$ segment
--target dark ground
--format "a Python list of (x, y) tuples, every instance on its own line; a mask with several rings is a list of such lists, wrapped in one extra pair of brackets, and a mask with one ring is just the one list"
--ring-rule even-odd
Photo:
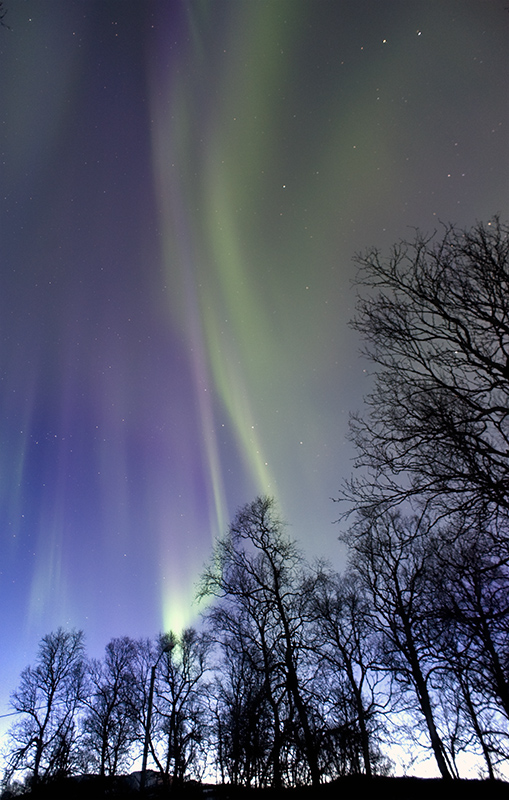
[[(146, 790), (142, 796), (148, 800), (162, 800), (166, 798), (181, 798), (213, 800), (273, 800), (282, 796), (287, 800), (306, 800), (317, 797), (327, 800), (359, 800), (364, 795), (391, 800), (475, 800), (509, 800), (509, 783), (500, 781), (458, 780), (447, 782), (440, 779), (377, 777), (370, 779), (360, 776), (351, 776), (323, 785), (318, 789), (310, 787), (299, 787), (280, 790), (270, 789), (247, 789), (242, 787), (202, 785), (192, 783), (178, 789), (156, 787)], [(100, 800), (105, 797), (114, 800), (133, 800), (140, 797), (140, 792), (123, 784), (122, 779), (106, 780), (92, 776), (86, 779), (67, 779), (54, 782), (22, 796), (42, 800)], [(2, 800), (8, 800), (13, 796), (7, 792), (2, 795)]]

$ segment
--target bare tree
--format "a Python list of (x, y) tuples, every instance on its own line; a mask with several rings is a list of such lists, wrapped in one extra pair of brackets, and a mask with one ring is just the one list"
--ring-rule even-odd
[[(216, 683), (219, 693), (214, 711), (218, 736), (217, 746), (223, 773), (227, 772), (231, 781), (249, 786), (253, 780), (258, 786), (273, 785), (280, 789), (283, 781), (282, 755), (287, 716), (285, 683), (280, 670), (280, 657), (274, 645), (277, 638), (272, 617), (259, 603), (258, 595), (250, 591), (251, 579), (240, 569), (236, 575), (237, 593), (242, 587), (243, 593), (242, 603), (235, 598), (226, 597), (210, 606), (205, 615), (208, 628), (220, 651), (219, 669), (227, 661), (227, 666)], [(250, 731), (244, 731), (248, 707), (253, 732), (265, 734), (264, 747), (258, 749)], [(265, 723), (265, 731), (259, 729)]]
[(457, 752), (480, 745), (490, 776), (493, 772), (492, 753), (495, 759), (506, 749), (500, 736), (508, 705), (507, 605), (509, 546), (509, 227), (496, 218), (463, 231), (447, 225), (442, 236), (425, 237), (418, 233), (413, 241), (397, 244), (386, 259), (375, 248), (358, 257), (360, 297), (354, 326), (366, 339), (365, 353), (374, 365), (374, 387), (367, 399), (367, 411), (352, 420), (352, 437), (357, 447), (360, 476), (350, 481), (344, 493), (357, 515), (350, 537), (354, 563), (377, 601), (385, 642), (394, 645), (393, 674), (400, 682), (404, 675), (416, 693), (441, 773), (454, 773)]
[(211, 707), (212, 725), (215, 735), (215, 746), (222, 783), (227, 781), (235, 785), (264, 787), (270, 784), (271, 741), (274, 722), (270, 699), (268, 695), (264, 666), (257, 649), (253, 647), (249, 633), (237, 620), (233, 627), (226, 618), (222, 621), (228, 625), (221, 625), (220, 617), (216, 615), (212, 626), (220, 644), (220, 653), (215, 670), (216, 678), (213, 687)]
[(204, 676), (208, 667), (207, 660), (209, 645), (207, 638), (191, 627), (178, 635), (171, 632), (160, 637), (160, 649), (163, 654), (160, 662), (154, 711), (156, 719), (157, 735), (163, 754), (156, 759), (162, 774), (167, 778), (171, 778), (174, 787), (182, 784), (188, 772), (194, 768), (196, 776), (199, 772), (204, 753), (206, 708)]
[(485, 759), (489, 776), (494, 777), (494, 766), (501, 758), (507, 758), (509, 727), (509, 573), (507, 565), (493, 546), (493, 532), (488, 532), (468, 516), (433, 538), (434, 557), (431, 575), (434, 612), (434, 626), (432, 641), (450, 674), (454, 675), (456, 693), (463, 698), (461, 711), (468, 720)]
[(9, 731), (10, 749), (7, 771), (8, 780), (17, 771), (29, 772), (33, 785), (53, 777), (69, 775), (73, 770), (76, 756), (76, 716), (83, 698), (85, 679), (84, 636), (82, 631), (65, 631), (61, 627), (55, 632), (47, 634), (41, 641), (35, 667), (29, 666), (22, 671), (19, 688), (11, 695), (11, 707), (22, 717)]
[(347, 493), (355, 507), (371, 513), (412, 498), (434, 506), (442, 515), (470, 508), (500, 517), (498, 531), (508, 542), (509, 484), (509, 229), (496, 218), (487, 224), (478, 223), (470, 231), (447, 227), (442, 238), (417, 236), (413, 242), (397, 244), (387, 259), (374, 249), (358, 257), (360, 296), (354, 327), (365, 336), (367, 357), (375, 364), (375, 386), (367, 401), (367, 415), (353, 419), (353, 437), (359, 452), (357, 466), (365, 468), (360, 478), (352, 482)]
[(436, 701), (434, 679), (437, 665), (430, 642), (429, 574), (431, 555), (428, 545), (429, 529), (425, 517), (406, 519), (394, 512), (387, 512), (384, 516), (366, 520), (363, 529), (357, 528), (349, 538), (352, 568), (371, 597), (373, 608), (373, 625), (380, 635), (382, 648), (382, 662), (390, 676), (399, 686), (415, 720), (423, 722), (439, 770), (443, 778), (456, 777), (438, 721), (439, 705)]
[(380, 768), (383, 760), (380, 750), (381, 718), (388, 703), (387, 692), (382, 688), (383, 678), (377, 667), (377, 660), (379, 639), (373, 619), (373, 613), (369, 599), (357, 575), (350, 571), (342, 575), (320, 566), (311, 599), (315, 614), (313, 647), (321, 663), (328, 691), (324, 692), (329, 701), (325, 717), (326, 727), (337, 733), (340, 741), (333, 737), (335, 750), (344, 754), (340, 773), (364, 772), (369, 778)]
[(93, 660), (89, 665), (89, 689), (91, 694), (86, 703), (86, 712), (83, 722), (84, 745), (88, 755), (101, 776), (107, 775), (114, 776), (132, 762), (131, 748), (138, 735), (138, 728), (133, 701), (136, 683), (135, 664), (137, 645), (131, 638), (125, 637), (114, 639), (107, 645), (104, 660)]
[(312, 715), (306, 699), (300, 665), (303, 620), (301, 586), (302, 557), (295, 544), (285, 535), (283, 525), (275, 513), (274, 500), (264, 497), (256, 500), (240, 510), (231, 524), (228, 534), (217, 542), (212, 562), (203, 575), (200, 590), (200, 596), (215, 596), (220, 599), (224, 614), (232, 613), (232, 617), (246, 623), (253, 632), (252, 641), (257, 647), (265, 672), (267, 695), (274, 714), (273, 749), (274, 785), (281, 786), (282, 721), (279, 715), (281, 707), (281, 690), (285, 697), (288, 714), (286, 725), (302, 736), (302, 745), (312, 783), (316, 786), (320, 781), (317, 746), (312, 726)]
[(133, 670), (135, 679), (130, 698), (131, 708), (136, 720), (136, 728), (138, 736), (138, 744), (141, 748), (143, 753), (142, 784), (144, 780), (144, 772), (149, 754), (157, 762), (157, 753), (155, 749), (154, 725), (152, 712), (153, 708), (153, 698), (157, 677), (157, 668), (163, 655), (160, 648), (161, 640), (155, 643), (149, 638), (135, 640), (135, 652), (133, 660)]

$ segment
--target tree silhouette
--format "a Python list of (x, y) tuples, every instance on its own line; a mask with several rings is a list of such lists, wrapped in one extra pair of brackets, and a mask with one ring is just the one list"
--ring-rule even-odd
[(157, 732), (156, 736), (161, 746), (162, 755), (157, 757), (158, 766), (165, 779), (171, 779), (173, 788), (182, 784), (191, 766), (198, 770), (205, 740), (205, 687), (203, 679), (208, 666), (207, 661), (209, 643), (206, 637), (189, 627), (178, 636), (171, 632), (160, 637), (160, 646), (163, 656), (160, 662), (154, 707)]
[(219, 612), (216, 607), (208, 615), (210, 627), (218, 641), (219, 651), (215, 666), (216, 679), (212, 687), (211, 706), (211, 726), (214, 732), (215, 747), (222, 783), (229, 782), (235, 785), (264, 787), (269, 783), (270, 765), (272, 753), (271, 744), (274, 726), (272, 709), (273, 701), (265, 678), (266, 670), (257, 647), (251, 640), (252, 627)]
[(138, 726), (133, 701), (136, 685), (135, 663), (137, 646), (133, 640), (127, 637), (112, 640), (106, 647), (105, 656), (102, 661), (94, 659), (89, 663), (89, 689), (91, 693), (86, 702), (86, 711), (83, 723), (84, 743), (88, 757), (101, 776), (108, 775), (113, 776), (132, 762), (131, 748), (138, 735)]
[(9, 733), (11, 744), (7, 773), (7, 781), (18, 770), (30, 771), (33, 785), (53, 777), (70, 774), (75, 764), (76, 749), (75, 728), (77, 711), (83, 699), (85, 681), (84, 636), (82, 631), (65, 631), (61, 628), (45, 636), (41, 641), (35, 667), (30, 666), (22, 671), (19, 687), (11, 695), (11, 707), (21, 715), (21, 720), (12, 727)]
[(286, 709), (285, 728), (296, 732), (295, 745), (301, 743), (313, 785), (320, 783), (317, 747), (312, 725), (312, 716), (306, 699), (300, 670), (303, 650), (303, 603), (301, 574), (303, 559), (295, 543), (285, 535), (283, 525), (276, 515), (274, 499), (266, 497), (260, 497), (239, 511), (230, 526), (228, 534), (217, 542), (213, 558), (201, 580), (200, 597), (215, 596), (220, 599), (221, 614), (239, 622), (250, 634), (250, 642), (257, 650), (259, 662), (263, 666), (268, 701), (273, 711), (273, 755), (274, 785), (279, 788), (282, 784), (281, 763), (283, 736), (281, 712), (284, 698)]
[(437, 720), (438, 712), (433, 683), (436, 665), (430, 639), (429, 579), (431, 555), (427, 542), (429, 530), (425, 518), (406, 519), (394, 512), (387, 512), (373, 520), (367, 520), (361, 530), (356, 529), (355, 535), (349, 537), (351, 566), (373, 601), (372, 625), (381, 636), (381, 662), (390, 676), (401, 688), (405, 708), (410, 708), (414, 718), (423, 722), (442, 778), (450, 779), (454, 773)]
[(358, 453), (357, 466), (364, 469), (362, 476), (351, 483), (347, 494), (356, 507), (372, 513), (412, 498), (432, 506), (441, 514), (470, 509), (501, 517), (507, 526), (509, 505), (509, 229), (497, 219), (465, 231), (448, 226), (440, 239), (417, 234), (413, 242), (397, 244), (387, 259), (374, 249), (357, 258), (361, 291), (354, 327), (365, 336), (367, 357), (375, 364), (374, 389), (367, 399), (367, 415), (355, 417), (352, 430)]
[(509, 733), (509, 577), (507, 565), (493, 546), (493, 534), (467, 517), (434, 537), (433, 544), (432, 591), (435, 622), (432, 638), (449, 674), (454, 676), (455, 692), (462, 697), (461, 712), (468, 719), (482, 750), (490, 777), (494, 776), (494, 764), (508, 757)]
[(341, 575), (321, 566), (313, 589), (311, 602), (315, 613), (312, 643), (324, 675), (324, 695), (328, 700), (324, 723), (326, 729), (334, 726), (340, 735), (340, 742), (332, 742), (337, 752), (342, 751), (343, 764), (342, 770), (345, 774), (364, 772), (369, 778), (376, 772), (381, 758), (377, 740), (381, 726), (379, 718), (387, 707), (387, 694), (383, 687), (377, 660), (379, 645), (379, 639), (369, 595), (356, 574), (351, 570)]
[(509, 227), (496, 218), (463, 231), (448, 225), (441, 236), (425, 237), (417, 233), (413, 241), (398, 243), (386, 259), (375, 248), (358, 257), (360, 293), (354, 327), (365, 336), (365, 354), (374, 365), (373, 388), (366, 400), (366, 412), (352, 418), (352, 438), (357, 448), (359, 476), (348, 482), (343, 495), (356, 515), (353, 527), (345, 536), (351, 548), (351, 562), (374, 601), (387, 668), (401, 687), (412, 687), (442, 776), (458, 775), (456, 757), (460, 750), (481, 749), (490, 777), (506, 749), (509, 675), (507, 641), (509, 610), (509, 376)]

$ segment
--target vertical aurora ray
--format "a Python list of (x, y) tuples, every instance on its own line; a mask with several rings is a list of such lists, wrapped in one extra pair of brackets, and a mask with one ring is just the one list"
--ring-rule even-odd
[[(270, 286), (252, 278), (253, 264), (245, 249), (251, 245), (243, 228), (242, 205), (252, 204), (262, 166), (272, 158), (270, 136), (264, 137), (277, 97), (266, 100), (281, 79), (280, 53), (288, 37), (285, 27), (287, 11), (298, 17), (300, 3), (260, 3), (235, 6), (224, 32), (225, 57), (219, 43), (212, 66), (206, 62), (196, 20), (192, 24), (194, 48), (202, 56), (195, 59), (194, 72), (187, 73), (170, 61), (164, 92), (160, 90), (161, 76), (157, 80), (158, 91), (153, 90), (154, 142), (154, 171), (159, 188), (162, 224), (165, 228), (167, 277), (174, 282), (177, 267), (181, 290), (172, 312), (184, 331), (196, 363), (197, 387), (203, 382), (219, 399), (231, 425), (245, 464), (259, 492), (274, 486), (274, 478), (267, 466), (250, 398), (257, 395), (252, 389), (258, 384), (262, 395), (276, 344), (270, 321), (275, 309)], [(204, 428), (210, 428), (213, 417), (209, 403)], [(252, 116), (256, 120), (254, 132), (248, 120)], [(215, 471), (218, 463), (216, 455), (212, 459)], [(193, 61), (192, 54), (179, 59)], [(242, 131), (236, 131), (237, 116)]]
[[(196, 509), (205, 508), (204, 515), (196, 514), (194, 525), (207, 525), (210, 539), (216, 537), (224, 527), (227, 517), (213, 406), (213, 392), (208, 368), (198, 294), (197, 262), (200, 257), (192, 212), (193, 201), (188, 189), (192, 185), (191, 154), (186, 152), (186, 143), (191, 133), (187, 128), (184, 94), (181, 87), (170, 83), (171, 74), (153, 75), (151, 112), (154, 118), (152, 142), (154, 179), (159, 207), (159, 221), (162, 237), (163, 275), (165, 304), (161, 310), (179, 339), (183, 341), (192, 384), (192, 405), (196, 411), (196, 428), (187, 430), (187, 438), (180, 441), (180, 452), (189, 453), (187, 491), (191, 490), (190, 504)], [(161, 548), (162, 610), (165, 629), (179, 630), (193, 619), (192, 605), (195, 581), (203, 563), (203, 553), (197, 558), (190, 557), (180, 545), (177, 558), (167, 549), (168, 520), (164, 513), (157, 522)], [(190, 472), (198, 476), (196, 484)]]
[[(209, 509), (209, 529), (212, 539), (225, 530), (230, 512), (224, 484), (239, 481), (237, 497), (267, 492), (277, 495), (277, 485), (269, 464), (259, 405), (252, 398), (263, 397), (276, 343), (271, 335), (270, 314), (271, 299), (266, 297), (267, 288), (253, 281), (236, 209), (247, 193), (239, 187), (264, 160), (262, 152), (247, 152), (251, 142), (257, 148), (268, 146), (248, 128), (243, 131), (240, 142), (231, 142), (223, 135), (233, 122), (235, 108), (249, 83), (249, 102), (262, 125), (268, 124), (272, 106), (266, 102), (266, 93), (276, 81), (286, 5), (243, 5), (234, 11), (224, 33), (224, 51), (219, 44), (209, 63), (198, 16), (207, 9), (195, 7), (188, 20), (192, 53), (183, 48), (166, 61), (166, 71), (152, 64), (153, 168), (158, 198), (170, 316), (185, 341), (192, 368), (202, 454), (200, 467), (204, 472)], [(179, 569), (168, 567), (172, 576), (163, 593), (164, 622), (169, 625), (188, 599), (180, 563)], [(225, 446), (225, 438), (234, 442), (241, 474), (233, 478), (235, 457)], [(248, 76), (243, 67), (244, 59), (257, 61), (257, 73)], [(256, 53), (269, 37), (269, 58), (256, 59)], [(233, 163), (225, 154), (232, 144), (235, 150)], [(249, 112), (244, 98), (240, 116), (247, 118)], [(243, 157), (248, 161), (247, 171), (238, 163)], [(230, 85), (232, 75), (238, 75), (236, 85)], [(184, 69), (184, 63), (193, 63), (192, 69)]]

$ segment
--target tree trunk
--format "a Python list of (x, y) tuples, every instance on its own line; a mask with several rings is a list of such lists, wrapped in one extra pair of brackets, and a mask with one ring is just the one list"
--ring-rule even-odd
[(403, 623), (405, 635), (405, 641), (410, 669), (422, 713), (424, 715), (434, 755), (440, 772), (443, 778), (447, 780), (452, 780), (453, 776), (448, 766), (446, 759), (443, 745), (435, 724), (431, 701), (426, 683), (415, 647), (409, 619), (404, 610), (400, 608), (399, 615)]
[(366, 777), (372, 778), (372, 772), (369, 745), (369, 736), (366, 725), (366, 717), (362, 697), (362, 693), (360, 688), (355, 680), (351, 664), (346, 660), (345, 653), (346, 669), (354, 696), (358, 715), (361, 738), (361, 745)]

